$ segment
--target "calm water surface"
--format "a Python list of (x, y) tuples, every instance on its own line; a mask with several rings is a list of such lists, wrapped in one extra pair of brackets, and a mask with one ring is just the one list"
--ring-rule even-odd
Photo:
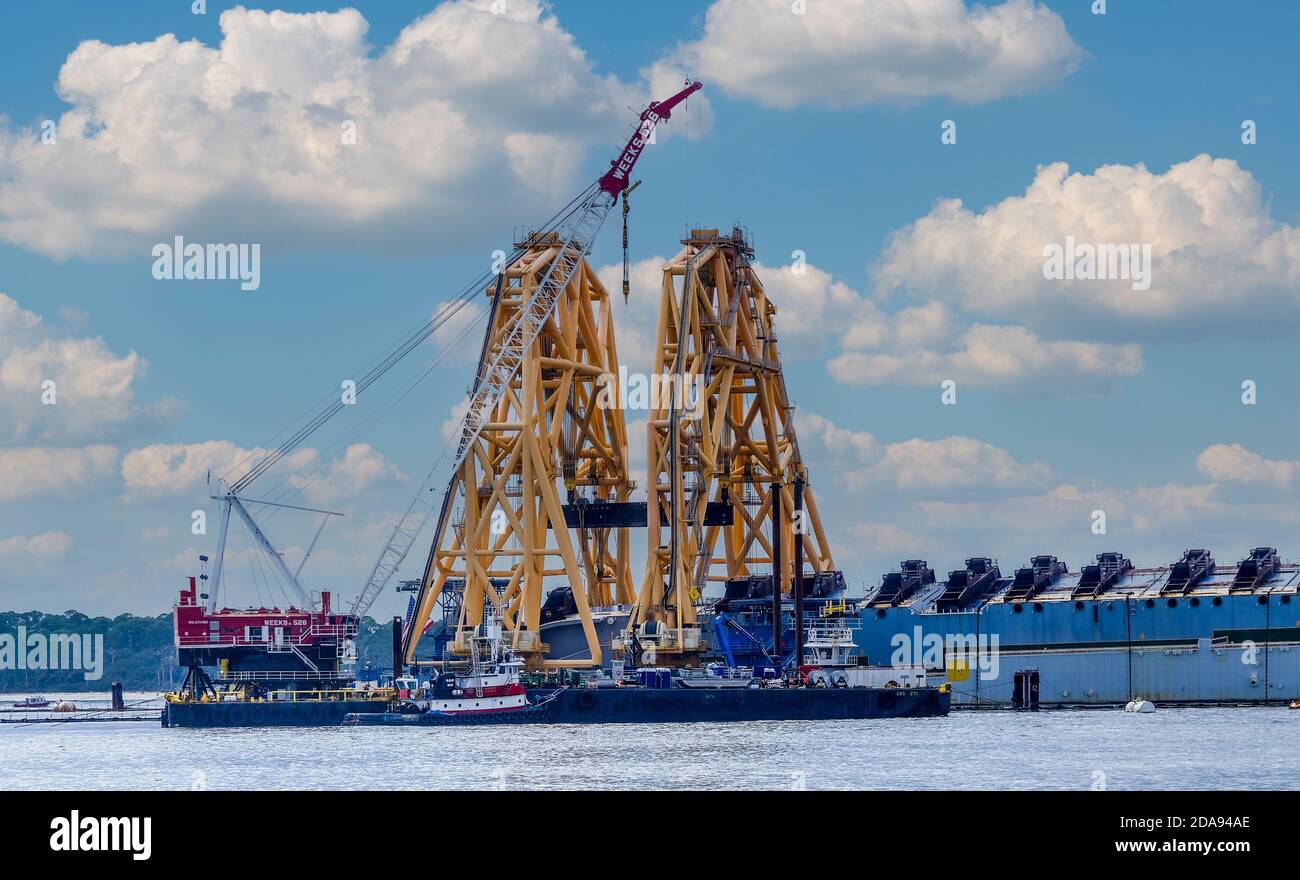
[(1300, 711), (1268, 708), (1167, 709), (1146, 716), (1117, 710), (1061, 710), (1036, 712), (958, 711), (943, 719), (842, 722), (758, 722), (738, 724), (547, 726), (464, 729), (359, 728), (228, 730), (166, 730), (153, 724), (109, 722), (54, 725), (0, 725), (0, 789), (52, 788), (57, 789), (363, 789), (368, 788), (503, 789), (1090, 789), (1275, 788), (1300, 789), (1300, 759), (1296, 746)]

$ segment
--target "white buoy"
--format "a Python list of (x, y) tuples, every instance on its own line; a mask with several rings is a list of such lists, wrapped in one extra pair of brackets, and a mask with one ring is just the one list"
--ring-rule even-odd
[(1134, 713), (1141, 713), (1146, 714), (1156, 712), (1156, 707), (1152, 702), (1145, 700), (1137, 699), (1126, 704), (1124, 711)]

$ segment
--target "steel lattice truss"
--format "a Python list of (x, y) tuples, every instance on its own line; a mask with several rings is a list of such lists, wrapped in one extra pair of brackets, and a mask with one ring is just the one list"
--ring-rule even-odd
[[(771, 571), (774, 533), (782, 543), (780, 581), (783, 593), (792, 589), (794, 540), (803, 541), (805, 563), (815, 573), (835, 568), (813, 493), (799, 455), (775, 332), (776, 311), (749, 263), (751, 252), (740, 229), (720, 235), (717, 230), (694, 230), (679, 254), (664, 268), (654, 370), (673, 379), (666, 384), (678, 397), (662, 394), (648, 421), (648, 558), (629, 632), (647, 621), (658, 620), (669, 630), (656, 653), (683, 656), (696, 649), (695, 608), (708, 584)], [(731, 525), (708, 525), (705, 515), (708, 503), (729, 503), (732, 509)], [(803, 516), (795, 523), (793, 496), (796, 474), (803, 474)], [(779, 523), (773, 532), (773, 484), (781, 494)], [(692, 400), (691, 389), (700, 389), (699, 400)]]
[[(586, 261), (570, 264), (572, 249), (554, 232), (530, 236), (522, 256), (507, 268), (485, 349), (492, 353), (515, 347), (522, 335), (533, 337), (517, 351), (518, 367), (487, 410), (480, 414), (448, 492), (451, 514), (440, 521), (432, 554), (409, 630), (410, 657), (448, 579), (464, 579), (465, 591), (452, 651), (464, 646), (488, 604), (502, 610), (505, 629), (533, 667), (600, 664), (603, 655), (590, 616), (591, 607), (634, 602), (627, 529), (567, 527), (564, 506), (575, 499), (627, 502), (633, 487), (627, 469), (627, 435), (622, 408), (596, 405), (601, 391), (620, 371), (609, 295)], [(572, 589), (592, 659), (580, 662), (542, 659), (546, 647), (540, 640), (541, 607), (548, 590), (566, 584)], [(530, 308), (539, 289), (561, 273), (569, 277), (547, 313)], [(545, 318), (523, 335), (519, 326), (534, 323), (539, 313)]]

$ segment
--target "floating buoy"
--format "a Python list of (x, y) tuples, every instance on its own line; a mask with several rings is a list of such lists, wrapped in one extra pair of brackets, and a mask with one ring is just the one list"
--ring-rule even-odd
[(1146, 714), (1156, 712), (1156, 707), (1152, 702), (1140, 699), (1131, 701), (1124, 707), (1126, 712)]
[(67, 701), (60, 701), (53, 707), (52, 711), (57, 712), (67, 712), (76, 711), (76, 705)]

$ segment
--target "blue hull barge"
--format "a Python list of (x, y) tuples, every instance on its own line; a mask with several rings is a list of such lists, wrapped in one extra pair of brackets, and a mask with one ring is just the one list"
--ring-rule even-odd
[(1012, 574), (1004, 574), (992, 558), (974, 557), (943, 582), (923, 560), (908, 560), (859, 604), (858, 647), (875, 662), (914, 662), (945, 671), (958, 706), (1015, 706), (1017, 676), (1032, 675), (1038, 682), (1042, 706), (1121, 705), (1136, 699), (1161, 704), (1285, 704), (1300, 697), (1300, 564), (1283, 562), (1275, 547), (1256, 547), (1235, 565), (1219, 565), (1206, 549), (1188, 549), (1180, 560), (1159, 568), (1138, 568), (1120, 552), (1106, 552), (1074, 572), (1054, 556), (1036, 556)]
[(772, 720), (848, 720), (946, 716), (950, 707), (950, 694), (943, 688), (704, 688), (581, 687), (560, 689), (519, 710), (477, 712), (444, 712), (433, 709), (417, 713), (390, 712), (347, 715), (344, 725), (408, 725), (455, 726), (499, 724), (691, 723)]

